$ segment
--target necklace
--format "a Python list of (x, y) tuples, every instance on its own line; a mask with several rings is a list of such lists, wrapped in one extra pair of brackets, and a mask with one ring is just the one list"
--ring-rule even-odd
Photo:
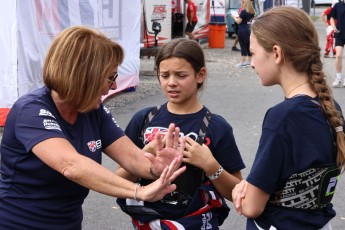
[(309, 84), (309, 82), (305, 82), (303, 83), (299, 85), (298, 85), (291, 90), (290, 91), (285, 98), (288, 98), (291, 93), (296, 89), (306, 84)]

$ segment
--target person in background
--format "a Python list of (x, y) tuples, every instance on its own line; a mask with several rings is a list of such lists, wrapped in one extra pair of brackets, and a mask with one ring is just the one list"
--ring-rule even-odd
[[(43, 76), (44, 86), (19, 98), (14, 104), (8, 115), (4, 129), (1, 145), (0, 192), (0, 229), (45, 229), (74, 230), (81, 229), (81, 223), (83, 218), (82, 205), (90, 189), (113, 197), (130, 198), (137, 200), (154, 201), (159, 200), (176, 189), (176, 185), (172, 185), (171, 181), (184, 171), (185, 167), (179, 169), (186, 140), (179, 138), (179, 130), (173, 123), (168, 127), (164, 149), (160, 133), (156, 134), (157, 146), (155, 156), (140, 149), (126, 136), (101, 100), (102, 96), (107, 94), (110, 89), (116, 89), (117, 70), (124, 58), (123, 48), (99, 32), (88, 27), (76, 26), (63, 30), (53, 41), (48, 51), (43, 68)], [(101, 165), (102, 152), (133, 174), (157, 180), (143, 187), (122, 178)], [(173, 148), (173, 142), (180, 141), (180, 149)]]
[[(235, 21), (234, 24), (234, 28), (236, 37), (234, 41), (234, 43), (232, 47), (232, 51), (241, 51), (241, 50), (237, 48), (237, 44), (239, 43), (238, 34), (237, 36), (238, 32), (238, 25)], [(243, 8), (242, 9), (243, 4), (240, 5), (242, 6), (238, 9), (237, 13), (238, 11), (238, 15), (239, 15)], [(251, 0), (252, 4), (254, 4), (253, 1), (254, 0)]]
[[(217, 229), (228, 215), (229, 210), (224, 199), (231, 200), (231, 192), (234, 185), (242, 179), (240, 170), (245, 167), (238, 149), (230, 124), (221, 116), (210, 112), (199, 100), (199, 93), (203, 89), (207, 75), (203, 50), (197, 42), (187, 39), (174, 39), (162, 46), (156, 57), (157, 72), (162, 91), (167, 99), (166, 103), (158, 107), (148, 107), (137, 112), (130, 121), (125, 131), (129, 138), (140, 148), (144, 146), (154, 149), (155, 141), (152, 135), (156, 130), (167, 130), (169, 123), (174, 122), (180, 129), (180, 136), (186, 138), (186, 143), (183, 160), (187, 170), (173, 182), (177, 184), (177, 190), (156, 202), (136, 202), (132, 200), (118, 199), (118, 202), (125, 212), (129, 214), (136, 229), (182, 229), (181, 224), (186, 229)], [(137, 177), (130, 176), (124, 170), (120, 169), (116, 172), (123, 177), (137, 181)], [(139, 183), (144, 185), (152, 181), (140, 177)], [(158, 228), (153, 228), (154, 224)]]
[(252, 2), (249, 0), (244, 0), (242, 3), (242, 10), (237, 17), (237, 15), (232, 15), (233, 18), (238, 25), (238, 34), (237, 34), (239, 41), (241, 49), (241, 59), (240, 63), (237, 64), (236, 67), (248, 67), (250, 66), (251, 58), (251, 52), (250, 54), (249, 49), (250, 41), (249, 43), (251, 21), (252, 21), (255, 15), (255, 11)]
[[(236, 21), (234, 21), (234, 28), (236, 37), (232, 48), (232, 51), (241, 51), (241, 50), (237, 48), (237, 44), (239, 43), (238, 34), (238, 23), (237, 25)], [(238, 15), (239, 15), (243, 8), (242, 9), (243, 4), (241, 4), (241, 6), (238, 10)]]
[(327, 58), (329, 57), (329, 54), (332, 48), (333, 57), (335, 57), (336, 51), (335, 52), (334, 39), (334, 30), (330, 23), (330, 14), (333, 7), (338, 1), (339, 0), (333, 0), (332, 3), (332, 5), (328, 7), (322, 12), (320, 18), (324, 21), (326, 28), (326, 39), (325, 52), (324, 57)]
[(334, 5), (331, 11), (331, 14), (330, 23), (333, 28), (334, 32), (335, 43), (336, 57), (335, 63), (336, 73), (336, 77), (333, 83), (332, 82), (332, 87), (345, 87), (345, 80), (343, 83), (342, 68), (343, 52), (345, 41), (345, 23), (344, 19), (345, 11), (345, 5), (344, 1), (340, 1)]
[(197, 7), (195, 4), (192, 0), (185, 0), (185, 3), (187, 3), (187, 12), (186, 16), (187, 18), (187, 22), (185, 30), (185, 33), (189, 38), (190, 39), (196, 40), (196, 38), (193, 34), (193, 31), (198, 21), (197, 12)]
[(237, 46), (237, 45), (239, 42), (237, 33), (238, 31), (238, 25), (235, 21), (234, 23), (235, 33), (235, 39), (232, 47), (232, 51), (241, 51)]
[(172, 0), (172, 38), (183, 37), (183, 22), (184, 16), (181, 9), (181, 1), (183, 0)]
[(313, 230), (317, 229), (332, 230), (330, 221), (336, 214), (331, 202), (340, 172), (344, 169), (345, 161), (345, 154), (344, 121), (339, 104), (334, 100), (331, 90), (326, 81), (326, 76), (322, 69), (323, 64), (320, 57), (320, 50), (318, 35), (314, 25), (309, 16), (303, 10), (289, 6), (271, 8), (256, 19), (251, 28), (250, 47), (252, 54), (252, 60), (251, 64), (264, 86), (280, 85), (285, 96), (283, 101), (269, 109), (264, 118), (259, 146), (250, 172), (247, 178), (237, 185), (232, 192), (233, 202), (237, 211), (247, 217), (247, 229), (272, 229), (289, 230), (294, 229)]

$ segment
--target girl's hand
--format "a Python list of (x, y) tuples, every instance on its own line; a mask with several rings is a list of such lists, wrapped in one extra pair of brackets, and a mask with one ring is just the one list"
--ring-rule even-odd
[(185, 137), (186, 142), (185, 146), (185, 150), (183, 153), (183, 162), (190, 164), (191, 164), (202, 169), (206, 172), (208, 168), (212, 167), (216, 160), (213, 156), (212, 152), (210, 150), (205, 144), (201, 145), (189, 137)]
[(241, 182), (236, 185), (232, 191), (232, 197), (233, 203), (238, 214), (242, 215), (242, 201), (245, 197), (247, 190), (248, 183), (246, 180), (242, 180)]
[(154, 176), (158, 177), (167, 166), (175, 159), (177, 159), (178, 166), (182, 163), (183, 151), (185, 147), (185, 140), (183, 139), (179, 140), (179, 135), (180, 129), (173, 124), (170, 124), (166, 136), (165, 141), (165, 145), (164, 145), (161, 133), (157, 133), (155, 138), (156, 144), (156, 155), (151, 154), (149, 153), (145, 153), (145, 157), (146, 157), (152, 162), (151, 168), (151, 172)]
[[(153, 154), (155, 156), (156, 156), (157, 148), (157, 144), (156, 137), (155, 135), (155, 139), (151, 141), (147, 144), (144, 146), (143, 150), (146, 152)], [(166, 146), (166, 142), (168, 135), (164, 135), (163, 139), (161, 139), (163, 146)], [(180, 134), (176, 134), (177, 136)]]

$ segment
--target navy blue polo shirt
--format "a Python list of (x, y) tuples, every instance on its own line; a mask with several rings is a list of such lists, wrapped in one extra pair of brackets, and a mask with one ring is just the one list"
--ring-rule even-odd
[(77, 120), (73, 126), (62, 119), (52, 99), (48, 88), (43, 87), (17, 100), (9, 112), (4, 131), (1, 146), (0, 193), (0, 229), (80, 229), (83, 216), (82, 211), (82, 205), (90, 190), (67, 179), (63, 175), (49, 167), (33, 154), (31, 150), (37, 143), (50, 138), (63, 138), (71, 143), (77, 152), (101, 164), (102, 150), (119, 138), (124, 135), (109, 111), (102, 105), (97, 109), (87, 113), (79, 113)]

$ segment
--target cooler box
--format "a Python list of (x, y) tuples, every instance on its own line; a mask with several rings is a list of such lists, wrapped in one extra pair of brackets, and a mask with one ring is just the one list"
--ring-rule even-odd
[(211, 22), (209, 24), (209, 38), (208, 36), (209, 46), (211, 48), (224, 48), (225, 46), (225, 39), (226, 27), (226, 23), (222, 22), (223, 23)]

